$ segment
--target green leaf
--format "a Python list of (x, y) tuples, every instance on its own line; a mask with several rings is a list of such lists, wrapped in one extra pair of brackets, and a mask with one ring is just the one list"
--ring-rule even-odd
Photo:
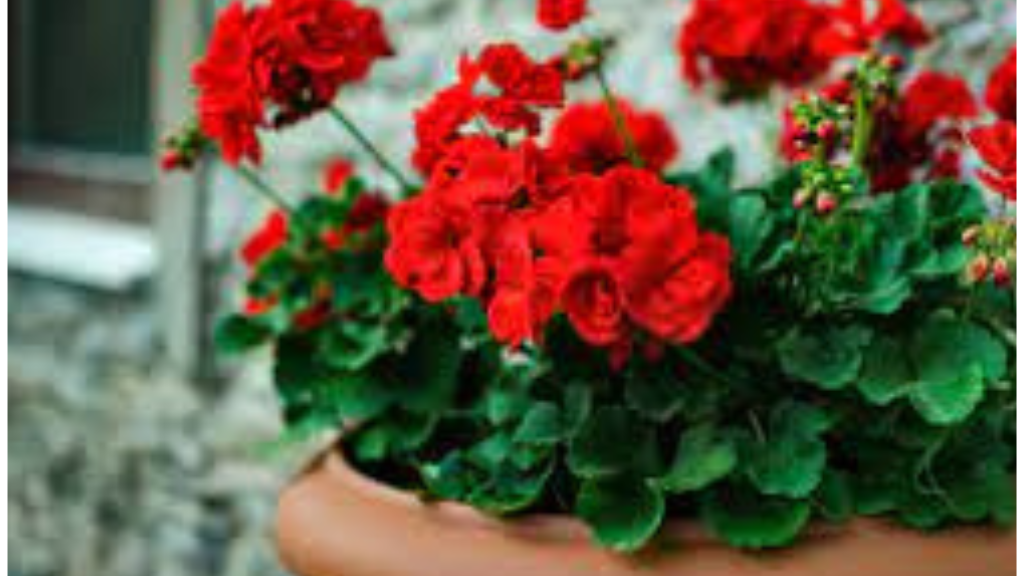
[(389, 350), (390, 344), (386, 326), (378, 323), (371, 324), (352, 321), (332, 323), (319, 340), (322, 357), (325, 363), (338, 369), (352, 371), (361, 370)]
[(652, 428), (630, 411), (616, 406), (601, 406), (591, 414), (569, 446), (568, 465), (575, 474), (584, 478), (601, 478), (627, 472), (642, 474), (655, 474), (658, 462), (657, 448)]
[(857, 325), (843, 328), (824, 328), (814, 331), (798, 328), (791, 331), (776, 345), (783, 371), (793, 378), (815, 384), (826, 390), (837, 390), (852, 382), (859, 374), (862, 358), (861, 349), (870, 341), (870, 333)]
[(737, 266), (742, 270), (746, 270), (750, 268), (756, 256), (773, 229), (773, 221), (765, 201), (759, 194), (743, 194), (735, 198), (730, 205), (729, 222), (729, 236), (734, 253)]
[(543, 401), (534, 404), (525, 415), (514, 433), (514, 440), (521, 443), (547, 445), (556, 443), (563, 438), (564, 426), (560, 409), (554, 403)]
[(268, 341), (273, 335), (273, 331), (267, 326), (257, 321), (256, 319), (241, 315), (231, 315), (222, 319), (215, 328), (214, 341), (216, 346), (219, 351), (226, 354), (235, 354), (248, 351)]
[(991, 381), (1002, 378), (1006, 372), (1007, 364), (1007, 352), (999, 341), (986, 330), (972, 323), (947, 315), (936, 314), (924, 323), (917, 332), (911, 346), (911, 355), (918, 369), (917, 378), (922, 381), (937, 382), (949, 382), (965, 372), (968, 368), (976, 364), (981, 367), (983, 379)]
[(869, 402), (878, 406), (884, 406), (905, 395), (914, 379), (911, 367), (902, 344), (891, 336), (877, 335), (864, 353), (863, 370), (856, 382), (856, 387)]
[(627, 404), (643, 416), (655, 422), (662, 423), (669, 421), (682, 407), (685, 400), (685, 386), (674, 373), (668, 363), (660, 363), (653, 365), (644, 365), (640, 367), (631, 367), (625, 383), (625, 396)]
[(554, 459), (548, 459), (547, 464), (533, 470), (522, 470), (508, 464), (496, 466), (491, 475), (476, 484), (466, 500), (470, 504), (492, 514), (509, 514), (525, 509), (534, 503), (543, 495), (545, 486), (554, 468)]
[(375, 417), (391, 406), (396, 398), (387, 382), (378, 379), (368, 372), (338, 374), (318, 388), (318, 394), (325, 410), (329, 410), (340, 418), (363, 420)]
[(437, 421), (435, 417), (397, 412), (375, 421), (368, 426), (358, 429), (349, 439), (348, 444), (352, 448), (357, 459), (365, 461), (374, 461), (398, 454), (414, 451), (428, 441), (434, 430)]
[(665, 511), (664, 499), (658, 491), (639, 479), (627, 477), (601, 480), (589, 480), (584, 482), (578, 494), (575, 512), (592, 528), (594, 537), (600, 544), (619, 551), (634, 551), (639, 549), (656, 533), (662, 522)]
[(718, 490), (702, 499), (700, 510), (701, 521), (715, 534), (730, 545), (743, 548), (761, 549), (786, 546), (795, 540), (810, 517), (810, 505), (805, 501), (797, 501), (778, 498), (767, 498), (748, 490)]
[(974, 364), (966, 371), (961, 373), (952, 380), (942, 382), (930, 381), (918, 382), (911, 388), (909, 396), (913, 405), (925, 420), (936, 425), (950, 425), (964, 420), (971, 414), (984, 396), (985, 387), (982, 370), (979, 364)]
[(810, 405), (794, 402), (785, 402), (774, 409), (764, 438), (748, 438), (743, 450), (743, 460), (750, 479), (760, 492), (767, 495), (801, 498), (813, 492), (820, 482), (826, 466), (827, 456), (826, 446), (820, 435), (831, 426), (827, 415), (819, 409)]
[(676, 494), (700, 490), (729, 475), (737, 465), (737, 453), (733, 440), (720, 432), (710, 425), (703, 425), (686, 430), (681, 436), (676, 452), (674, 460), (666, 474), (657, 480), (656, 484), (667, 492)]
[(449, 325), (435, 321), (425, 323), (417, 328), (416, 335), (403, 356), (398, 359), (396, 379), (392, 384), (395, 388), (401, 402), (408, 410), (425, 413), (437, 413), (449, 405), (455, 394), (463, 358), (458, 333)]
[(591, 415), (593, 406), (593, 393), (587, 383), (575, 382), (565, 387), (563, 394), (563, 409), (566, 433), (570, 436), (575, 436)]
[(847, 521), (855, 512), (854, 492), (848, 475), (843, 471), (828, 470), (824, 476), (816, 494), (815, 500), (819, 505), (819, 510), (822, 517), (831, 522), (840, 523)]

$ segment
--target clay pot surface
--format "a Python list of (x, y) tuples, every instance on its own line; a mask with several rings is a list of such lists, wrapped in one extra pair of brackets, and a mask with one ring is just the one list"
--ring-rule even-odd
[(601, 549), (591, 542), (587, 527), (575, 519), (559, 516), (534, 516), (507, 522), (488, 517), (465, 505), (450, 502), (424, 503), (411, 495), (386, 486), (356, 472), (336, 451), (323, 456), (281, 493), (276, 528), (280, 557), (285, 566), (299, 576), (827, 576), (1010, 576), (1015, 574), (1015, 531), (984, 528), (958, 528), (931, 534), (917, 533), (879, 520), (861, 519), (840, 527), (811, 530), (796, 546), (782, 551), (748, 552), (731, 549), (713, 540), (691, 524), (670, 522), (663, 528), (657, 547), (630, 557)]

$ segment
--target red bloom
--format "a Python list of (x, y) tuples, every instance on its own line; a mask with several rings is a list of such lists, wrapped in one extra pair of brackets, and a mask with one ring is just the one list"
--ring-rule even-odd
[(847, 46), (836, 46), (832, 29), (834, 19), (828, 7), (803, 0), (762, 0), (754, 9), (748, 0), (696, 0), (681, 28), (677, 46), (682, 58), (682, 74), (692, 85), (700, 85), (708, 73), (728, 83), (747, 89), (761, 89), (774, 82), (792, 85), (805, 83), (825, 73), (835, 58), (849, 51)]
[(921, 18), (912, 12), (899, 0), (879, 0), (877, 12), (873, 18), (868, 20), (863, 0), (843, 0), (842, 4), (834, 9), (835, 21), (836, 25), (830, 30), (831, 42), (860, 51), (870, 49), (873, 43), (888, 40), (896, 40), (913, 47), (927, 43), (931, 38), (931, 33)]
[(562, 31), (574, 25), (585, 17), (587, 10), (587, 0), (537, 0), (536, 14), (537, 20), (543, 27), (555, 31)]
[(288, 222), (285, 213), (280, 211), (274, 211), (269, 214), (260, 226), (241, 247), (241, 256), (245, 263), (251, 267), (255, 267), (266, 257), (285, 244), (288, 236)]
[(991, 126), (976, 128), (969, 132), (968, 139), (981, 158), (988, 165), (988, 170), (979, 171), (978, 176), (993, 191), (1012, 201), (1016, 201), (1016, 128), (1015, 123), (1007, 121), (1000, 121)]
[(426, 193), (396, 206), (389, 215), (388, 226), (391, 243), (385, 255), (385, 266), (399, 284), (417, 292), (428, 301), (437, 302), (459, 294), (479, 295), (486, 280), (487, 271), (474, 215), (467, 205), (454, 201), (449, 201), (438, 194)]
[(334, 194), (340, 191), (345, 185), (354, 173), (354, 166), (347, 158), (336, 158), (327, 163), (323, 172), (323, 180), (322, 185), (324, 190), (329, 194)]
[(214, 27), (206, 54), (197, 62), (192, 71), (193, 82), (198, 90), (197, 110), (201, 130), (207, 137), (218, 142), (225, 162), (235, 166), (244, 158), (258, 164), (261, 159), (261, 150), (255, 129), (263, 123), (263, 105), (249, 68), (254, 49), (250, 35), (250, 19), (241, 3), (235, 1), (221, 12)]
[(551, 258), (535, 258), (533, 244), (526, 221), (508, 220), (497, 232), (490, 248), (494, 269), (494, 290), (487, 307), (489, 326), (495, 339), (515, 347), (527, 340), (540, 340), (542, 328), (555, 310), (561, 281), (561, 270)]
[(376, 59), (392, 54), (378, 11), (361, 7), (347, 0), (274, 0), (267, 6), (259, 6), (247, 11), (237, 0), (218, 15), (206, 54), (193, 68), (193, 81), (199, 92), (197, 107), (202, 133), (220, 144), (225, 161), (233, 165), (244, 159), (258, 163), (262, 157), (256, 130), (268, 125), (265, 110), (273, 110), (274, 116), (268, 124), (277, 127), (295, 122), (328, 105), (342, 85), (365, 78)]
[(989, 78), (985, 93), (985, 104), (1002, 119), (1015, 122), (1017, 98), (1016, 89), (1016, 47), (1014, 46), (1008, 52)]
[(628, 305), (630, 314), (635, 322), (660, 339), (677, 343), (688, 343), (697, 339), (705, 332), (714, 316), (731, 294), (731, 281), (729, 275), (729, 266), (731, 251), (728, 243), (723, 237), (707, 233), (701, 235), (697, 248), (689, 256), (664, 282), (647, 286), (640, 285), (632, 294)]
[(877, 191), (897, 190), (920, 178), (959, 177), (959, 133), (954, 123), (977, 116), (979, 110), (968, 85), (959, 77), (927, 71), (921, 73), (910, 82), (897, 102), (879, 113), (872, 147), (868, 160), (871, 167), (873, 189)]
[[(549, 63), (536, 63), (517, 46), (510, 44), (495, 44), (485, 48), (477, 60), (463, 58), (459, 66), (459, 80), (453, 85), (437, 93), (432, 100), (415, 114), (416, 148), (413, 153), (413, 164), (424, 174), (429, 175), (438, 161), (445, 155), (447, 148), (462, 138), (461, 129), (478, 115), (501, 131), (523, 130), (532, 135), (538, 133), (540, 128), (540, 109), (562, 106), (564, 98), (564, 81), (557, 67)], [(478, 86), (483, 79), (493, 86), (497, 93), (477, 93)]]
[(348, 0), (274, 0), (272, 4), (273, 18), (281, 39), (295, 59), (297, 64), (314, 74), (321, 74), (332, 79), (338, 85), (363, 79), (378, 58), (393, 55), (393, 50), (384, 30), (383, 22), (377, 10), (360, 6)]
[(562, 290), (561, 301), (567, 317), (582, 339), (595, 346), (610, 346), (626, 337), (625, 296), (617, 276), (609, 263), (597, 260), (583, 264), (571, 274)]
[[(616, 129), (613, 117), (605, 102), (595, 102), (571, 105), (559, 116), (552, 128), (549, 150), (554, 159), (567, 165), (571, 171), (599, 174), (626, 161), (625, 147)], [(619, 100), (618, 105), (625, 119), (625, 123), (637, 147), (645, 166), (655, 172), (661, 172), (678, 154), (679, 146), (667, 121), (658, 112), (638, 110), (624, 100)]]

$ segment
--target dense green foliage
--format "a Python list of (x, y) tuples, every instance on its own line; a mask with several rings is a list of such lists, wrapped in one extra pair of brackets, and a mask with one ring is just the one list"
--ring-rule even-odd
[[(969, 258), (959, 232), (986, 217), (980, 191), (955, 181), (915, 185), (895, 193), (871, 197), (865, 190), (827, 218), (793, 209), (791, 199), (800, 181), (799, 165), (763, 187), (736, 190), (731, 183), (732, 156), (723, 151), (698, 171), (668, 177), (697, 196), (702, 225), (729, 235), (734, 249), (735, 294), (709, 334), (691, 348), (669, 348), (657, 362), (637, 354), (624, 370), (611, 370), (603, 354), (584, 345), (567, 326), (556, 326), (542, 347), (509, 352), (490, 340), (482, 312), (473, 300), (430, 307), (393, 286), (380, 266), (380, 250), (318, 252), (315, 241), (323, 230), (344, 220), (356, 182), (345, 196), (308, 200), (298, 212), (288, 246), (261, 264), (248, 286), (251, 294), (286, 294), (276, 314), (226, 319), (217, 336), (223, 348), (234, 351), (273, 342), (276, 382), (287, 423), (298, 432), (346, 426), (344, 447), (350, 459), (368, 473), (431, 498), (462, 500), (491, 513), (566, 512), (591, 524), (597, 542), (627, 552), (649, 543), (667, 517), (696, 518), (721, 539), (735, 546), (757, 548), (789, 545), (811, 521), (841, 522), (854, 515), (886, 515), (923, 530), (964, 522), (1014, 521), (1014, 295), (989, 284), (966, 284), (959, 278)], [(307, 307), (323, 285), (331, 288), (333, 319), (310, 329), (293, 328), (287, 318)]]

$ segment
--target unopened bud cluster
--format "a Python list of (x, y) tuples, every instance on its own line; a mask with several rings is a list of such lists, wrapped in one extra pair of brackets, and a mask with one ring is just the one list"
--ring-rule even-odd
[(1016, 264), (1016, 235), (1015, 222), (1011, 219), (997, 219), (969, 227), (962, 233), (962, 241), (971, 251), (973, 255), (966, 268), (964, 275), (966, 281), (973, 284), (982, 283), (990, 280), (998, 287), (1009, 287), (1013, 282)]
[(803, 167), (801, 176), (802, 184), (794, 195), (792, 202), (794, 209), (800, 210), (808, 207), (813, 208), (814, 212), (823, 216), (831, 214), (843, 203), (849, 200), (857, 194), (857, 187), (855, 183), (856, 174), (854, 170), (847, 168), (816, 164), (808, 164)]
[(202, 134), (196, 121), (192, 119), (175, 132), (166, 137), (162, 142), (163, 152), (160, 162), (161, 169), (165, 171), (182, 170), (189, 170), (194, 167), (197, 162), (209, 145), (208, 139)]

